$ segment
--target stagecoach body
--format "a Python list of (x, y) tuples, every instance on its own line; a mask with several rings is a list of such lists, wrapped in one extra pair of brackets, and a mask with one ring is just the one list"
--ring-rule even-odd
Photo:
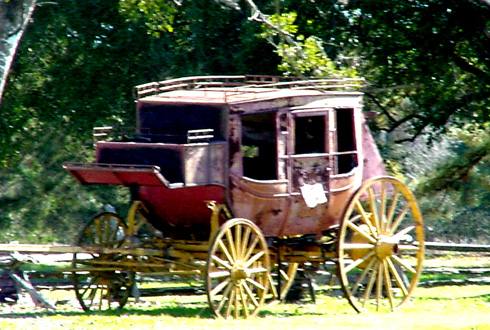
[[(308, 234), (318, 234), (338, 224), (348, 200), (366, 178), (384, 173), (383, 165), (363, 118), (361, 93), (341, 90), (317, 91), (308, 84), (291, 89), (267, 84), (267, 80), (261, 84), (228, 86), (172, 90), (159, 93), (154, 91), (143, 93), (136, 101), (137, 128), (133, 137), (123, 141), (96, 141), (96, 165), (91, 168), (72, 168), (72, 172), (86, 184), (122, 184), (130, 187), (134, 199), (142, 201), (149, 211), (152, 224), (167, 234), (183, 235), (183, 233), (209, 235), (209, 210), (204, 202), (210, 200), (227, 204), (234, 216), (249, 219), (257, 224), (266, 236), (282, 236)], [(155, 171), (150, 174), (144, 166), (153, 166)]]
[[(136, 87), (136, 130), (130, 134), (125, 133), (112, 138), (108, 127), (94, 130), (96, 161), (89, 164), (68, 163), (63, 166), (82, 184), (126, 185), (131, 193), (132, 204), (126, 221), (114, 213), (106, 212), (93, 218), (82, 231), (78, 243), (85, 246), (99, 245), (107, 249), (94, 255), (91, 267), (112, 264), (114, 272), (101, 274), (96, 269), (86, 270), (87, 261), (74, 257), (75, 274), (82, 272), (94, 273), (93, 281), (108, 282), (120, 289), (124, 286), (127, 300), (130, 285), (113, 284), (132, 280), (128, 274), (153, 269), (161, 262), (160, 271), (181, 271), (193, 268), (204, 277), (210, 306), (217, 316), (246, 317), (257, 312), (264, 301), (269, 287), (275, 297), (282, 299), (292, 283), (297, 267), (306, 262), (319, 266), (328, 259), (337, 262), (339, 279), (350, 302), (357, 311), (366, 308), (372, 295), (378, 310), (385, 297), (391, 309), (407, 300), (418, 280), (423, 256), (423, 227), (421, 215), (413, 197), (404, 184), (386, 175), (382, 160), (367, 126), (362, 110), (361, 81), (354, 79), (330, 79), (304, 80), (259, 76), (224, 76), (183, 78), (141, 85)], [(77, 295), (84, 309), (90, 310), (99, 285), (85, 284), (76, 285)], [(143, 245), (138, 233), (145, 222), (155, 230), (154, 238)], [(105, 284), (100, 284), (101, 291), (111, 289)], [(408, 250), (408, 262), (400, 256)], [(101, 293), (101, 301), (111, 294)], [(125, 298), (117, 302), (124, 306)]]

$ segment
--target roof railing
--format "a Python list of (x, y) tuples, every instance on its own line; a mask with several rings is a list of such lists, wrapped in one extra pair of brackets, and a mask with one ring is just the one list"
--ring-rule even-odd
[[(324, 91), (359, 90), (364, 84), (365, 80), (361, 78), (310, 79), (295, 77), (285, 77), (262, 75), (224, 75), (222, 76), (196, 76), (179, 78), (142, 84), (135, 87), (135, 98), (139, 99), (143, 97), (151, 96), (166, 92), (178, 90), (186, 90), (218, 88), (229, 88), (231, 93), (246, 93), (250, 92), (255, 88), (274, 88), (279, 89), (283, 88), (296, 89), (314, 89)], [(253, 92), (258, 92), (257, 90), (253, 90)]]

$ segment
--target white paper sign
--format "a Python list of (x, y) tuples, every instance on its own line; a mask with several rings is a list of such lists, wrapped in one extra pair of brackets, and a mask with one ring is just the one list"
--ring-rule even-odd
[(313, 208), (317, 206), (318, 204), (322, 204), (327, 202), (327, 198), (325, 192), (321, 183), (317, 183), (313, 184), (305, 184), (302, 186), (300, 188), (301, 193), (308, 207)]

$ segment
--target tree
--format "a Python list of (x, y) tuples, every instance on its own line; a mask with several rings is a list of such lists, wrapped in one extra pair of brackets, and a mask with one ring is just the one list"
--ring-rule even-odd
[(7, 78), (7, 76), (15, 54), (17, 47), (35, 8), (36, 0), (7, 0), (0, 2), (0, 105)]
[[(450, 195), (446, 219), (460, 219), (470, 213), (470, 206), (486, 212), (481, 201), (488, 197), (483, 186), (475, 183), (479, 175), (489, 179), (487, 142), (489, 138), (489, 36), (490, 6), (483, 0), (420, 0), (396, 2), (384, 0), (316, 1), (290, 0), (273, 1), (259, 0), (83, 0), (65, 0), (38, 4), (18, 50), (3, 100), (0, 121), (0, 223), (3, 234), (24, 231), (25, 235), (46, 227), (66, 232), (72, 217), (88, 215), (101, 205), (95, 196), (118, 194), (114, 200), (123, 202), (124, 194), (102, 190), (94, 192), (83, 189), (59, 167), (64, 160), (91, 161), (92, 153), (91, 128), (98, 125), (134, 126), (134, 113), (131, 90), (134, 85), (167, 78), (190, 75), (220, 74), (359, 75), (367, 78), (365, 109), (380, 112), (372, 127), (383, 136), (389, 133), (383, 150), (387, 158), (405, 173), (415, 175), (423, 185), (420, 192), (445, 188), (437, 193)], [(424, 155), (428, 151), (419, 137), (429, 135), (428, 141), (449, 140), (456, 148), (445, 148), (444, 164), (416, 172), (415, 157), (409, 153), (417, 146)], [(470, 185), (477, 198), (461, 208)], [(475, 131), (480, 131), (478, 144), (469, 138)], [(2, 2), (3, 6), (28, 2), (11, 0)], [(458, 155), (460, 161), (450, 160)]]
[(213, 2), (199, 1), (188, 2), (173, 15), (174, 33), (150, 34), (144, 20), (124, 14), (119, 1), (97, 0), (78, 1), (67, 0), (60, 2), (48, 2), (37, 8), (18, 50), (18, 55), (12, 69), (2, 106), (3, 113), (0, 117), (0, 224), (2, 240), (21, 239), (30, 241), (69, 240), (85, 220), (107, 201), (118, 207), (125, 207), (127, 203), (125, 192), (111, 189), (86, 189), (77, 184), (75, 180), (62, 170), (61, 165), (64, 161), (91, 161), (93, 157), (92, 127), (103, 125), (124, 126), (131, 130), (134, 125), (134, 108), (132, 89), (135, 85), (174, 76), (217, 73), (242, 73), (249, 67), (252, 72), (273, 73), (277, 65), (277, 57), (271, 56), (266, 42), (255, 37), (255, 32), (261, 32), (243, 16)]
[(350, 1), (346, 9), (351, 18), (355, 44), (362, 61), (362, 71), (369, 79), (372, 88), (368, 89), (371, 107), (382, 112), (384, 120), (379, 122), (379, 128), (391, 131), (402, 126), (408, 129), (410, 134), (401, 139), (412, 141), (429, 127), (436, 132), (444, 131), (450, 125), (461, 125), (469, 122), (481, 124), (490, 121), (489, 103), (490, 95), (490, 6), (484, 2), (469, 0), (461, 1), (420, 0), (399, 2), (385, 1)]

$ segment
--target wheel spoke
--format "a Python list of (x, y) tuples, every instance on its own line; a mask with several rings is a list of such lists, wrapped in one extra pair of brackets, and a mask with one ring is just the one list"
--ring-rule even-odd
[[(218, 312), (222, 310), (224, 306), (228, 301), (229, 304), (230, 298), (231, 290), (233, 287), (233, 285), (230, 281), (226, 286), (225, 290), (224, 291), (220, 302), (216, 310), (218, 311)], [(214, 298), (214, 295), (213, 296)]]
[(235, 289), (235, 288), (232, 284), (228, 303), (226, 311), (226, 318), (229, 318), (231, 313), (231, 309), (234, 304), (236, 292)]
[(242, 304), (245, 315), (243, 315), (247, 318), (249, 317), (249, 313), (247, 301), (246, 297), (243, 290), (242, 286), (240, 286), (238, 287)]
[(404, 282), (400, 276), (393, 263), (390, 258), (387, 258), (386, 261), (388, 265), (388, 267), (394, 278), (397, 285), (401, 290), (404, 296), (406, 296), (408, 295), (408, 291)]
[(409, 264), (406, 261), (395, 255), (392, 255), (391, 258), (397, 263), (401, 266), (403, 267), (413, 274), (417, 273), (416, 272), (416, 270)]
[(376, 279), (377, 271), (377, 265), (373, 265), (371, 276), (370, 276), (366, 290), (364, 293), (363, 300), (363, 306), (365, 306), (368, 301), (370, 296)]
[(380, 223), (379, 220), (378, 216), (377, 205), (375, 197), (375, 194), (372, 187), (369, 187), (368, 190), (369, 203), (371, 214), (377, 233), (381, 233)]
[(362, 250), (369, 249), (373, 249), (375, 245), (374, 244), (366, 243), (344, 243), (343, 245), (343, 249), (346, 250), (356, 250), (360, 249)]
[(232, 256), (224, 244), (222, 240), (219, 240), (218, 243), (218, 245), (221, 250), (225, 255), (227, 259), (230, 264), (234, 264), (234, 260)]
[(253, 241), (251, 245), (249, 247), (243, 258), (243, 260), (248, 260), (248, 259), (252, 253), (259, 242), (259, 240), (260, 240), (258, 236), (255, 236)]
[(263, 251), (259, 251), (259, 252), (254, 255), (254, 256), (247, 260), (247, 262), (245, 264), (245, 268), (249, 268), (254, 262), (258, 261), (261, 257), (265, 255), (265, 252)]
[(393, 198), (389, 209), (387, 214), (386, 225), (386, 229), (388, 230), (390, 228), (396, 208), (400, 194), (396, 186), (393, 187), (394, 191), (393, 194)]
[(223, 267), (229, 270), (233, 269), (232, 268), (232, 266), (227, 262), (223, 260), (216, 255), (213, 255), (212, 258), (212, 260), (216, 262)]
[(355, 203), (355, 208), (356, 206), (357, 211), (360, 215), (362, 220), (368, 227), (372, 235), (375, 236), (377, 232), (375, 228), (374, 228), (372, 224), (369, 216), (366, 212), (364, 208), (359, 200), (358, 199)]
[(89, 299), (90, 301), (89, 307), (93, 305), (94, 303), (95, 297), (98, 290), (97, 286), (96, 288), (91, 288), (88, 294), (88, 297), (85, 299)]
[(102, 229), (102, 235), (104, 244), (106, 247), (110, 243), (109, 239), (110, 231), (110, 220), (103, 219), (106, 220), (103, 222)]
[(380, 204), (379, 217), (381, 229), (381, 233), (385, 233), (386, 227), (386, 186), (381, 181), (380, 196)]
[(392, 234), (396, 231), (398, 227), (404, 219), (407, 213), (410, 209), (410, 205), (408, 204), (406, 204), (403, 208), (403, 209), (397, 217), (396, 219), (389, 230), (390, 234)]
[(359, 277), (356, 282), (352, 287), (351, 291), (354, 296), (356, 295), (358, 287), (364, 280), (366, 276), (372, 268), (373, 265), (376, 260), (376, 258), (371, 258), (371, 259), (368, 264), (363, 271)]
[(98, 289), (99, 299), (98, 303), (97, 307), (98, 305), (98, 310), (101, 311), (102, 309), (103, 303), (102, 305), (104, 293), (104, 288), (102, 287), (101, 286), (99, 291)]
[(245, 291), (247, 295), (255, 306), (258, 307), (259, 305), (259, 303), (255, 297), (255, 296), (250, 288), (247, 283), (248, 282), (243, 282), (242, 284)]
[(267, 277), (268, 277), (270, 291), (271, 291), (273, 297), (276, 299), (278, 298), (278, 293), (276, 287), (276, 286), (273, 279), (271, 274), (269, 273)]
[(234, 318), (237, 319), (238, 319), (240, 314), (239, 311), (240, 311), (239, 304), (239, 297), (238, 288), (236, 285), (234, 288), (235, 293), (234, 306)]
[(225, 232), (229, 248), (229, 251), (231, 251), (232, 260), (235, 261), (237, 260), (237, 252), (236, 252), (234, 239), (230, 229), (228, 228)]
[(383, 281), (383, 267), (382, 262), (379, 262), (378, 265), (377, 277), (376, 286), (376, 310), (379, 311), (381, 301), (382, 297)]
[(247, 246), (249, 242), (249, 240), (251, 236), (251, 228), (247, 226), (245, 229), (243, 236), (241, 249), (241, 255), (242, 259), (246, 259), (246, 256)]
[(236, 227), (235, 225), (235, 239), (236, 253), (237, 259), (241, 259), (243, 257), (242, 242), (241, 244), (242, 236), (242, 230), (241, 232), (242, 227), (241, 225), (237, 225)]
[(392, 289), (391, 280), (389, 273), (388, 265), (386, 260), (383, 260), (383, 268), (384, 272), (385, 284), (386, 289), (388, 298), (390, 305), (391, 310), (393, 311), (394, 307), (394, 302)]
[[(109, 310), (111, 308), (112, 296), (111, 290), (110, 286), (107, 286), (106, 291), (106, 296), (105, 294), (106, 298), (108, 307)], [(103, 301), (101, 297), (101, 306), (103, 305)]]
[(230, 276), (230, 272), (225, 270), (223, 271), (216, 271), (209, 274), (208, 275), (209, 277), (213, 279), (216, 278), (220, 278)]
[(376, 244), (376, 240), (371, 236), (364, 230), (350, 221), (348, 219), (347, 222), (347, 226), (351, 229), (359, 234), (365, 238), (370, 242), (374, 244)]
[(373, 250), (372, 250), (364, 256), (356, 260), (345, 267), (344, 271), (346, 274), (358, 266), (366, 261), (370, 258), (375, 255), (375, 251)]
[(256, 274), (263, 273), (269, 271), (266, 268), (262, 267), (254, 267), (252, 268), (247, 270), (247, 273), (251, 275)]
[(90, 281), (87, 286), (81, 294), (82, 297), (84, 297), (87, 292), (92, 289), (94, 289), (93, 285), (94, 286), (96, 287), (94, 288), (98, 288), (98, 284), (95, 282), (100, 278), (97, 276), (95, 276), (91, 278)]
[(406, 235), (415, 229), (415, 226), (408, 226), (394, 235), (393, 234), (393, 239), (396, 240), (400, 240)]
[(101, 243), (101, 228), (100, 219), (98, 218), (96, 218), (95, 223), (95, 234), (96, 234), (94, 238), (94, 243), (99, 244)]
[(260, 289), (265, 291), (266, 289), (263, 285), (256, 281), (250, 278), (247, 278), (246, 281), (250, 283), (256, 287)]

